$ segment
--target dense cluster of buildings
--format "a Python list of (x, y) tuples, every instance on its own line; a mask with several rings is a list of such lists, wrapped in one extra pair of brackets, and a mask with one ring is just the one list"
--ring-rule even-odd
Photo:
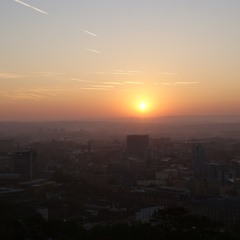
[(218, 220), (222, 220), (230, 230), (240, 219), (240, 190), (240, 139), (223, 139), (219, 138), (179, 140), (167, 138), (152, 138), (147, 135), (127, 135), (125, 139), (93, 140), (86, 139), (79, 141), (64, 138), (57, 140), (35, 141), (24, 145), (13, 140), (0, 140), (0, 202), (12, 204), (31, 209), (25, 214), (38, 213), (46, 219), (52, 218), (77, 219), (88, 228), (97, 223), (120, 221), (130, 222), (137, 221), (148, 221), (152, 216), (155, 210), (170, 207), (181, 206), (189, 208), (192, 212), (210, 217)]

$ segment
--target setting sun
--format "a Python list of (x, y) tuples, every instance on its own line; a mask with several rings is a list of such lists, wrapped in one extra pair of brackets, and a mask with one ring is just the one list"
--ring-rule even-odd
[(147, 104), (145, 102), (141, 102), (139, 105), (139, 109), (142, 111), (145, 111), (147, 108)]
[(145, 96), (135, 96), (137, 97), (133, 100), (131, 100), (132, 102), (131, 107), (129, 110), (131, 109), (132, 113), (136, 115), (134, 116), (145, 117), (151, 117), (155, 115), (156, 113), (153, 104), (153, 98), (152, 96), (148, 96), (147, 97), (148, 93), (145, 93)]

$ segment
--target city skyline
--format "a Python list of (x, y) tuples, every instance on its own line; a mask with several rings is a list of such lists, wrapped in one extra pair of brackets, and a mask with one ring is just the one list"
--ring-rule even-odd
[(143, 0), (119, 1), (104, 0), (100, 1), (57, 1), (37, 0), (11, 1), (0, 2), (1, 28), (0, 50), (1, 54), (0, 65), (0, 121), (11, 120), (72, 120), (85, 118), (146, 117), (159, 117), (173, 115), (236, 115), (240, 113), (239, 83), (240, 71), (238, 65), (240, 54), (239, 42), (240, 2), (236, 0), (227, 1), (223, 0), (201, 1), (154, 0), (150, 1)]

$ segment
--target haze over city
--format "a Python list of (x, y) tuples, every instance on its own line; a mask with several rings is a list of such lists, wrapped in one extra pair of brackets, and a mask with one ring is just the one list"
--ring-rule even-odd
[(240, 112), (239, 83), (240, 71), (239, 66), (240, 50), (239, 46), (240, 38), (239, 26), (240, 20), (240, 2), (236, 0), (213, 0), (209, 1), (175, 0), (128, 0), (115, 1), (109, 0), (93, 1), (33, 0), (19, 1), (9, 0), (0, 2), (0, 27), (1, 31), (0, 46), (1, 57), (0, 62), (0, 121), (13, 120), (74, 120), (81, 119), (145, 117), (143, 118), (171, 116), (236, 115)]
[(0, 218), (0, 239), (9, 240), (80, 240), (136, 240), (240, 240), (240, 70), (239, 66), (240, 54), (240, 0), (33, 0), (0, 0)]

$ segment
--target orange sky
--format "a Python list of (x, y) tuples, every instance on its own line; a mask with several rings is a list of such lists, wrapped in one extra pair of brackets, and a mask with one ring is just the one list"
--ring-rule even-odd
[[(12, 1), (1, 1), (0, 6), (0, 13), (1, 17), (0, 26), (2, 33), (0, 41), (0, 50), (1, 54), (0, 63), (0, 120), (40, 120), (120, 117), (155, 117), (171, 115), (209, 115), (240, 114), (240, 99), (239, 95), (240, 83), (240, 70), (239, 66), (240, 52), (239, 48), (240, 36), (239, 30), (240, 18), (240, 2), (232, 0), (193, 1), (188, 0), (158, 1), (125, 0), (119, 1), (106, 0), (102, 1), (96, 0), (83, 2), (76, 0), (70, 2), (58, 1), (34, 1), (28, 6)], [(145, 111), (139, 111), (138, 104), (144, 100), (148, 106)]]

